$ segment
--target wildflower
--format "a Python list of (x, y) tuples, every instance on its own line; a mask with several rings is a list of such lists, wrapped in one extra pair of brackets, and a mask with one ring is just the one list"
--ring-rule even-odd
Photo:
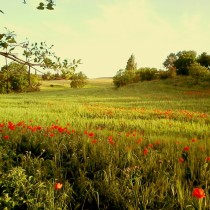
[(194, 138), (190, 141), (194, 142), (197, 142), (197, 139)]
[(113, 141), (114, 140), (110, 138), (108, 141), (109, 141), (109, 143), (114, 145), (116, 143)]
[(91, 132), (87, 135), (91, 138), (94, 137), (94, 133), (92, 132)]
[(53, 133), (51, 133), (50, 136), (51, 137), (55, 136), (55, 134)]
[(96, 144), (98, 141), (95, 139), (94, 138), (91, 142), (94, 144)]
[(189, 151), (191, 149), (189, 148), (191, 147), (187, 146), (182, 149), (185, 151)]
[(210, 157), (208, 157), (207, 156), (206, 161), (210, 161)]
[(199, 199), (204, 198), (206, 197), (203, 189), (199, 188), (194, 188), (193, 191), (192, 196), (193, 196)]
[(181, 163), (184, 162), (184, 158), (179, 158), (179, 162)]
[(146, 155), (147, 155), (149, 150), (146, 148), (143, 150), (143, 154)]
[(3, 137), (5, 138), (3, 139), (9, 139), (9, 136), (7, 135)]
[(159, 145), (161, 143), (158, 139), (155, 143), (157, 145)]
[(55, 183), (54, 188), (56, 190), (60, 190), (62, 188), (63, 184), (61, 183)]
[(148, 146), (148, 147), (153, 148), (154, 147), (153, 144), (150, 143)]
[(136, 143), (139, 144), (142, 142), (142, 138), (138, 138), (140, 139), (136, 140)]

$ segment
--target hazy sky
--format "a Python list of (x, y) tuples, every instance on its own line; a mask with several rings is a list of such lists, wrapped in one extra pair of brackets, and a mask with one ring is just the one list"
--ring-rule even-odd
[[(210, 53), (210, 0), (57, 0), (55, 10), (51, 11), (46, 10), (42, 11), (35, 9), (40, 0), (29, 0), (27, 5), (22, 4), (23, 0), (0, 0), (0, 8), (6, 14), (0, 14), (0, 30), (4, 32), (4, 27), (16, 32), (19, 41), (23, 41), (27, 38), (32, 42), (38, 42), (45, 41), (49, 45), (53, 44), (55, 53), (63, 58), (78, 59), (82, 59), (83, 64), (79, 67), (77, 71), (82, 71), (90, 78), (106, 76), (114, 76), (119, 69), (125, 68), (128, 59), (133, 52), (139, 67), (151, 67), (162, 68), (162, 64), (167, 56), (172, 52), (176, 53), (182, 50), (195, 50), (199, 54), (203, 52)], [(4, 60), (0, 57), (0, 64)]]

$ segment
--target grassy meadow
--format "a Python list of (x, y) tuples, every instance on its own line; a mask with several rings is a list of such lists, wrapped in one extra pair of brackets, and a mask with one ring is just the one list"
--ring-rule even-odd
[[(210, 88), (205, 84), (198, 86), (193, 86), (189, 77), (178, 77), (161, 81), (142, 82), (117, 89), (113, 86), (111, 78), (91, 79), (86, 87), (81, 89), (71, 89), (68, 81), (61, 80), (55, 81), (42, 81), (41, 90), (36, 92), (4, 95), (0, 95), (0, 209), (29, 209), (36, 210), (41, 209), (56, 210), (75, 209), (140, 210), (159, 210), (210, 209)], [(193, 191), (197, 187), (201, 195), (196, 196)]]

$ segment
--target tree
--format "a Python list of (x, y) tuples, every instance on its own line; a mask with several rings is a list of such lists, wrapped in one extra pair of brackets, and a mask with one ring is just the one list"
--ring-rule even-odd
[(195, 84), (199, 84), (199, 82), (202, 77), (206, 77), (207, 76), (209, 72), (207, 68), (204, 66), (202, 66), (198, 63), (194, 63), (190, 65), (189, 70), (189, 75), (193, 77), (195, 81)]
[(210, 71), (210, 55), (209, 55), (205, 52), (203, 52), (199, 57), (198, 55), (197, 61), (200, 65), (205, 67), (209, 69)]
[(153, 80), (157, 78), (157, 74), (158, 72), (156, 68), (151, 68), (145, 67), (147, 68), (141, 68), (137, 71), (138, 75), (139, 73), (140, 81), (149, 81)]
[(194, 51), (181, 51), (176, 54), (177, 58), (178, 59), (174, 62), (174, 66), (175, 66), (177, 70), (177, 74), (180, 75), (189, 75), (189, 68), (192, 64), (196, 62), (196, 52)]
[(127, 62), (126, 69), (127, 70), (137, 70), (137, 63), (135, 62), (135, 58), (133, 54), (132, 54), (128, 60)]
[(177, 61), (177, 57), (175, 53), (170, 53), (167, 57), (163, 64), (165, 68), (169, 70), (176, 69), (175, 64), (176, 59)]
[[(53, 45), (49, 47), (47, 46), (45, 42), (41, 42), (40, 44), (36, 43), (34, 43), (30, 44), (29, 41), (18, 43), (17, 43), (15, 39), (16, 35), (15, 33), (8, 30), (7, 29), (6, 33), (1, 33), (0, 36), (0, 55), (4, 57), (5, 57), (6, 65), (7, 67), (8, 63), (8, 59), (9, 59), (20, 64), (24, 66), (28, 66), (28, 81), (29, 87), (31, 84), (31, 68), (35, 69), (36, 71), (40, 71), (35, 68), (36, 66), (41, 67), (44, 69), (65, 70), (67, 73), (68, 71), (73, 73), (80, 63), (81, 65), (81, 61), (80, 59), (76, 61), (74, 58), (73, 62), (72, 62), (65, 58), (62, 62), (60, 58), (61, 57), (56, 56), (54, 52), (51, 51)], [(22, 54), (25, 58), (25, 60), (22, 58), (17, 57), (13, 52), (18, 48), (20, 52), (20, 50), (22, 50)]]
[[(26, 66), (13, 62), (9, 63), (11, 64), (5, 66), (1, 68), (0, 75), (0, 93), (17, 92), (21, 92), (25, 91), (28, 87), (28, 81), (27, 74), (28, 76), (27, 68)], [(32, 80), (32, 86), (33, 88), (37, 86), (38, 85), (38, 81), (36, 77), (34, 76)]]
[(80, 88), (84, 87), (87, 83), (87, 76), (81, 72), (77, 73), (74, 73), (71, 77), (71, 82), (70, 84), (71, 88)]

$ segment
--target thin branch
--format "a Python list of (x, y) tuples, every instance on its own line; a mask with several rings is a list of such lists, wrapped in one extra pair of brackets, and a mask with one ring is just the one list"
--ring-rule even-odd
[(18, 64), (22, 64), (27, 65), (32, 67), (33, 66), (37, 66), (44, 67), (44, 65), (39, 63), (35, 64), (37, 63), (31, 63), (23, 60), (10, 53), (0, 52), (0, 56), (1, 55), (14, 61), (20, 63)]

